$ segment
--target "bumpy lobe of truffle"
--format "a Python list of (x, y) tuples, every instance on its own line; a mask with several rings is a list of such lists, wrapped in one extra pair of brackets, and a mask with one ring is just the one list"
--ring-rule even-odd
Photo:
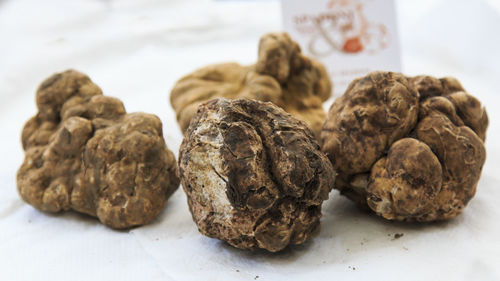
[(452, 218), (461, 213), (468, 202), (474, 196), (486, 155), (484, 143), (488, 122), (488, 118), (485, 110), (476, 98), (466, 93), (458, 81), (453, 78), (438, 79), (428, 76), (420, 76), (409, 78), (397, 73), (387, 72), (375, 72), (352, 82), (342, 97), (336, 100), (330, 109), (321, 134), (322, 149), (327, 155), (338, 172), (336, 187), (344, 195), (356, 202), (361, 208), (368, 209), (387, 219), (405, 221), (432, 221)]
[(236, 63), (226, 63), (211, 65), (200, 69), (180, 79), (171, 91), (170, 100), (175, 111), (182, 131), (186, 131), (190, 121), (200, 104), (214, 98), (221, 97), (233, 99), (246, 98), (272, 102), (297, 118), (306, 122), (318, 137), (326, 115), (321, 104), (331, 96), (332, 86), (324, 66), (319, 62), (302, 55), (299, 45), (295, 42), (285, 33), (271, 33), (262, 36), (259, 43), (258, 60), (256, 64), (248, 66), (243, 66)]
[(127, 114), (120, 100), (102, 95), (101, 89), (84, 74), (70, 70), (52, 76), (43, 82), (37, 90), (36, 99), (39, 112), (26, 123), (22, 132), (22, 142), (25, 153), (25, 160), (18, 172), (17, 178), (18, 190), (23, 200), (40, 210), (50, 212), (73, 210), (93, 216), (98, 217), (101, 222), (111, 227), (120, 229), (148, 223), (162, 211), (169, 196), (178, 188), (179, 180), (176, 174), (177, 168), (174, 154), (166, 147), (162, 134), (162, 123), (156, 116), (143, 113), (135, 113)]
[(181, 180), (193, 219), (201, 233), (210, 237), (221, 239), (238, 248), (245, 249), (254, 249), (261, 248), (273, 252), (281, 250), (290, 244), (301, 244), (314, 235), (318, 231), (322, 202), (328, 198), (328, 193), (333, 187), (335, 174), (331, 164), (321, 151), (310, 130), (303, 122), (296, 119), (271, 103), (242, 99), (235, 100), (221, 99), (214, 99), (200, 106), (185, 134), (180, 150), (179, 165)]

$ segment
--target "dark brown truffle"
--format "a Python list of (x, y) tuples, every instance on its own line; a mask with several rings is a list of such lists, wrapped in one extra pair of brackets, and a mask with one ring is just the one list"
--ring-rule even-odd
[(382, 217), (389, 219), (409, 221), (432, 221), (452, 218), (461, 213), (470, 199), (474, 196), (486, 155), (484, 143), (488, 121), (486, 112), (477, 99), (466, 93), (458, 81), (453, 78), (438, 79), (428, 76), (420, 76), (409, 78), (397, 73), (387, 72), (375, 72), (352, 82), (342, 97), (336, 100), (330, 109), (321, 134), (322, 149), (327, 155), (338, 172), (336, 187), (343, 194), (354, 201), (362, 208), (372, 210)]
[(318, 137), (326, 115), (321, 104), (331, 96), (332, 87), (329, 77), (323, 65), (319, 62), (303, 55), (298, 44), (292, 40), (287, 33), (270, 33), (261, 37), (259, 44), (258, 59), (256, 64), (248, 66), (232, 63), (217, 64), (204, 67), (180, 79), (171, 91), (170, 101), (177, 115), (177, 119), (183, 132), (186, 130), (192, 117), (200, 104), (217, 97), (221, 97), (233, 99), (245, 98), (272, 102), (297, 118), (306, 122)]
[(200, 232), (205, 235), (223, 240), (238, 248), (247, 249), (262, 248), (272, 252), (281, 250), (290, 244), (301, 244), (314, 235), (318, 231), (322, 202), (328, 198), (328, 193), (333, 187), (335, 173), (329, 161), (319, 149), (311, 131), (303, 122), (296, 119), (271, 103), (241, 99), (237, 100), (215, 99), (200, 106), (185, 134), (180, 150), (179, 165), (182, 184), (187, 196), (190, 210)]
[(169, 196), (178, 188), (179, 180), (176, 174), (177, 168), (174, 154), (166, 147), (162, 134), (162, 123), (156, 116), (143, 113), (135, 113), (127, 114), (121, 101), (115, 98), (103, 96), (101, 89), (84, 74), (71, 70), (50, 77), (39, 86), (36, 96), (37, 105), (39, 112), (26, 123), (22, 133), (22, 142), (25, 153), (25, 160), (18, 172), (17, 178), (18, 190), (23, 200), (40, 210), (50, 212), (73, 210), (93, 216), (98, 217), (101, 222), (111, 227), (120, 229), (148, 223), (162, 211)]

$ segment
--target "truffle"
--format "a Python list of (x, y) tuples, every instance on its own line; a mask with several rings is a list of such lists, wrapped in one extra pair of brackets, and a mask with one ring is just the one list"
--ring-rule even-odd
[(162, 134), (162, 125), (160, 119), (153, 115), (142, 113), (133, 113), (127, 114), (121, 101), (115, 98), (103, 96), (101, 89), (84, 74), (70, 70), (50, 76), (38, 88), (36, 98), (38, 113), (25, 124), (22, 133), (22, 144), (25, 151), (25, 159), (17, 174), (17, 182), (19, 194), (26, 202), (43, 211), (52, 212), (72, 210), (96, 217), (104, 224), (117, 229), (127, 228), (148, 223), (162, 211), (167, 199), (178, 187), (177, 167), (174, 155), (166, 146)]
[(223, 240), (235, 247), (243, 249), (254, 249), (261, 248), (273, 252), (280, 251), (290, 244), (301, 244), (316, 234), (319, 228), (322, 202), (326, 199), (334, 184), (335, 174), (331, 164), (321, 151), (311, 131), (305, 124), (271, 103), (242, 99), (232, 100), (220, 98), (212, 100), (200, 106), (186, 132), (180, 149), (179, 164), (182, 185), (187, 196), (192, 217), (202, 234)]
[(373, 72), (364, 77), (354, 80), (343, 95), (334, 102), (330, 109), (321, 134), (322, 151), (326, 153), (338, 173), (335, 186), (341, 193), (354, 201), (362, 208), (370, 210), (387, 219), (403, 221), (419, 221), (423, 222), (453, 218), (462, 212), (470, 199), (474, 196), (486, 155), (484, 143), (488, 121), (486, 112), (477, 99), (467, 93), (456, 79), (452, 78), (437, 79), (429, 76), (420, 76), (409, 78), (397, 73), (387, 72)]
[(233, 99), (246, 98), (272, 102), (297, 118), (306, 122), (318, 137), (326, 115), (321, 104), (331, 96), (332, 86), (325, 68), (320, 62), (307, 57), (302, 54), (299, 45), (291, 39), (287, 33), (270, 33), (260, 38), (257, 64), (247, 66), (243, 66), (237, 63), (225, 63), (206, 66), (180, 79), (172, 89), (170, 97), (171, 104), (176, 113), (181, 130), (185, 132), (199, 105), (214, 98), (221, 97)]

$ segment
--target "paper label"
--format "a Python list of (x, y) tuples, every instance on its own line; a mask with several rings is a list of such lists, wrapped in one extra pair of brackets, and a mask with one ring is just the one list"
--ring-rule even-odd
[(399, 40), (397, 30), (394, 0), (314, 0), (310, 1), (300, 0), (282, 0), (281, 4), (285, 31), (289, 33), (293, 39), (299, 43), (304, 53), (324, 63), (334, 84), (334, 96), (342, 95), (349, 83), (354, 79), (376, 70), (401, 71)]

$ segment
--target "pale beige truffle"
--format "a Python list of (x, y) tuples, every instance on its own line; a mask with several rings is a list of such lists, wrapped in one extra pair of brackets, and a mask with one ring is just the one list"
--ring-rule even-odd
[(242, 99), (237, 100), (215, 99), (200, 106), (185, 134), (180, 150), (179, 165), (182, 184), (187, 197), (192, 217), (201, 233), (210, 237), (221, 239), (238, 248), (245, 249), (255, 249), (260, 248), (273, 252), (280, 251), (288, 245), (301, 244), (315, 235), (319, 229), (322, 202), (328, 198), (328, 194), (333, 187), (335, 174), (329, 161), (321, 151), (310, 129), (302, 122), (296, 119), (271, 103)]
[(303, 55), (298, 44), (292, 40), (287, 33), (270, 33), (261, 37), (259, 44), (258, 59), (257, 64), (245, 66), (235, 63), (225, 63), (206, 66), (184, 77), (177, 82), (171, 91), (170, 100), (172, 106), (176, 113), (181, 130), (185, 132), (193, 115), (200, 104), (214, 98), (221, 97), (233, 99), (246, 98), (272, 102), (297, 118), (306, 122), (312, 129), (316, 136), (318, 136), (326, 115), (321, 104), (331, 96), (332, 86), (325, 68), (320, 62)]
[(37, 105), (39, 112), (26, 123), (22, 132), (22, 142), (25, 153), (25, 159), (17, 174), (17, 184), (19, 193), (25, 201), (41, 211), (56, 212), (72, 210), (97, 217), (101, 222), (113, 228), (127, 228), (148, 223), (162, 211), (169, 196), (178, 188), (179, 180), (176, 174), (177, 167), (174, 155), (166, 146), (162, 134), (162, 125), (159, 118), (151, 114), (139, 113), (126, 114), (124, 106), (120, 100), (102, 95), (101, 89), (84, 74), (71, 70), (50, 76), (39, 86), (36, 96)]
[(477, 99), (466, 93), (458, 81), (453, 78), (438, 79), (428, 76), (420, 76), (409, 78), (397, 73), (387, 72), (375, 72), (353, 81), (342, 97), (336, 100), (330, 109), (321, 134), (322, 149), (327, 155), (338, 172), (336, 188), (363, 208), (368, 209), (387, 219), (409, 221), (432, 221), (452, 218), (461, 213), (469, 201), (474, 196), (486, 155), (484, 143), (488, 121), (486, 112)]

